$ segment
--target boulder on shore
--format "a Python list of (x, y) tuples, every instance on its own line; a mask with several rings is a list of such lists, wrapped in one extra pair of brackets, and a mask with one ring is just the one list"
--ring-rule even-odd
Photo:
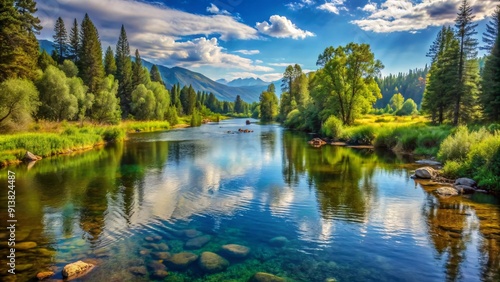
[(441, 187), (436, 190), (436, 193), (442, 196), (454, 196), (458, 195), (458, 192), (455, 188), (451, 187)]
[(248, 282), (285, 282), (285, 279), (282, 278), (268, 273), (262, 272), (258, 272), (251, 277)]
[(454, 185), (462, 185), (472, 187), (477, 187), (477, 183), (473, 179), (467, 178), (458, 178), (457, 180), (456, 178)]
[(429, 167), (421, 167), (423, 168), (418, 168), (415, 172), (415, 176), (416, 178), (425, 179), (431, 179), (436, 176), (436, 172), (433, 168)]
[(78, 261), (67, 265), (63, 268), (62, 273), (63, 277), (66, 278), (72, 279), (78, 277), (80, 277), (86, 274), (91, 271), (94, 267), (94, 265), (89, 263), (86, 263), (82, 261)]
[(35, 155), (32, 153), (28, 151), (24, 154), (23, 160), (29, 162), (37, 161), (42, 159), (42, 157)]
[(319, 138), (315, 138), (311, 140), (308, 143), (313, 146), (318, 147), (326, 144), (328, 143), (323, 140)]
[(476, 192), (476, 189), (470, 186), (462, 185), (455, 185), (454, 188), (461, 194), (472, 194)]
[(216, 254), (211, 252), (203, 252), (200, 257), (199, 261), (199, 265), (201, 269), (208, 273), (214, 273), (218, 272), (223, 271), (229, 266), (229, 262), (227, 260)]

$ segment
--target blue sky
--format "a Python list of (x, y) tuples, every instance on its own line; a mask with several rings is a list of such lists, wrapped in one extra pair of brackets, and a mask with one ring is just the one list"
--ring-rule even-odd
[[(430, 60), (424, 56), (441, 26), (453, 24), (461, 0), (288, 0), (283, 1), (263, 0), (94, 0), (38, 0), (39, 15), (44, 26), (41, 38), (51, 40), (55, 21), (59, 16), (64, 18), (68, 31), (74, 18), (81, 20), (87, 12), (99, 30), (103, 48), (115, 47), (121, 25), (125, 25), (132, 51), (139, 49), (143, 58), (169, 67), (180, 66), (202, 73), (213, 79), (225, 78), (229, 80), (237, 78), (258, 77), (266, 81), (279, 79), (287, 64), (299, 63), (305, 71), (315, 70), (317, 57), (326, 47), (344, 45), (350, 42), (369, 43), (376, 58), (382, 61), (385, 66), (383, 74), (406, 72), (411, 68), (424, 67)], [(499, 2), (495, 0), (469, 0), (474, 9), (480, 37), (489, 16)]]

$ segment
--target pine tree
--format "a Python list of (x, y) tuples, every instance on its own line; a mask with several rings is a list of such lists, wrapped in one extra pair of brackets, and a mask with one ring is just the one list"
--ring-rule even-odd
[(104, 79), (104, 72), (102, 56), (102, 50), (97, 29), (96, 28), (87, 14), (86, 14), (82, 22), (80, 33), (81, 47), (79, 54), (79, 62), (78, 67), (80, 76), (84, 82), (89, 88), (89, 93), (97, 93), (102, 84), (102, 80)]
[(455, 26), (457, 29), (457, 36), (460, 42), (459, 53), (459, 60), (458, 71), (459, 83), (454, 102), (455, 107), (453, 117), (453, 124), (458, 125), (461, 114), (460, 112), (462, 99), (468, 99), (463, 96), (472, 94), (467, 92), (467, 85), (474, 82), (466, 75), (472, 71), (469, 68), (473, 67), (469, 62), (477, 57), (477, 51), (476, 49), (478, 44), (477, 40), (473, 37), (478, 32), (474, 31), (478, 24), (472, 24), (475, 17), (472, 13), (472, 8), (468, 2), (468, 0), (463, 0), (458, 12)]
[(30, 0), (17, 1), (9, 0), (4, 0), (0, 2), (0, 82), (10, 78), (21, 78), (34, 79), (36, 76), (36, 69), (39, 53), (39, 47), (38, 42), (35, 36), (41, 30), (40, 21), (34, 14), (37, 11), (35, 2)]
[(60, 64), (67, 58), (68, 44), (68, 37), (67, 33), (63, 19), (60, 16), (56, 21), (56, 23), (54, 29), (54, 34), (53, 36), (54, 40), (53, 47), (54, 47), (56, 52), (57, 52), (58, 63)]
[(488, 22), (486, 26), (486, 30), (483, 34), (482, 40), (485, 45), (480, 47), (481, 50), (485, 50), (490, 53), (493, 49), (497, 36), (499, 32), (500, 18), (500, 5), (498, 5), (495, 10), (491, 17), (491, 20)]
[(241, 95), (237, 95), (237, 96), (234, 103), (234, 112), (237, 113), (244, 113), (244, 107), (243, 103), (244, 103), (240, 96)]
[(120, 36), (117, 43), (115, 57), (117, 69), (116, 74), (116, 79), (119, 81), (118, 96), (120, 100), (120, 105), (123, 118), (127, 117), (131, 112), (131, 95), (133, 90), (132, 85), (132, 63), (130, 57), (130, 49), (128, 41), (126, 32), (124, 27), (122, 24)]
[(78, 65), (78, 58), (80, 47), (80, 42), (78, 22), (77, 19), (74, 19), (74, 22), (72, 27), (70, 31), (69, 40), (69, 58)]
[(480, 98), (482, 106), (484, 111), (484, 115), (487, 120), (496, 122), (500, 121), (500, 33), (497, 33), (496, 40), (491, 53), (488, 57), (485, 64), (483, 72), (482, 87), (482, 94)]
[(135, 89), (138, 85), (147, 83), (145, 81), (146, 79), (142, 64), (142, 60), (138, 49), (136, 49), (135, 54), (135, 60), (132, 66), (133, 75), (132, 76), (132, 88)]
[(110, 46), (108, 46), (108, 47), (105, 54), (104, 64), (105, 72), (106, 76), (110, 75), (110, 74), (114, 76), (116, 74), (117, 68), (115, 58), (112, 50)]
[(161, 83), (161, 84), (165, 85), (162, 78), (161, 74), (156, 64), (151, 67), (150, 76), (151, 74), (151, 80), (157, 82)]

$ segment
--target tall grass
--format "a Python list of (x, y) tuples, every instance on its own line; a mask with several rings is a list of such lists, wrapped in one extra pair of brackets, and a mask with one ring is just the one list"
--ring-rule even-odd
[(146, 131), (169, 130), (170, 128), (170, 123), (167, 121), (126, 121), (121, 123), (120, 127), (125, 129), (127, 132)]

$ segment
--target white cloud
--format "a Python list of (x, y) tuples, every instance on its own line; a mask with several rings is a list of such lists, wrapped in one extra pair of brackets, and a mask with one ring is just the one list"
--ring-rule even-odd
[[(381, 33), (385, 33), (401, 31), (407, 31), (413, 33), (431, 26), (440, 26), (453, 24), (457, 15), (458, 9), (463, 0), (423, 0), (419, 2), (408, 0), (387, 0), (378, 7), (372, 3), (365, 5), (362, 10), (370, 14), (363, 19), (351, 21), (351, 23), (358, 25), (363, 30)], [(476, 21), (481, 20), (492, 14), (498, 2), (493, 0), (470, 0), (469, 2), (472, 6)]]
[(246, 55), (255, 55), (260, 53), (260, 51), (258, 50), (237, 50), (233, 52), (240, 53)]
[(256, 64), (260, 64), (265, 63), (261, 60), (255, 60), (255, 62)]
[[(288, 67), (290, 65), (294, 66), (297, 63), (269, 63), (270, 66), (283, 67)], [(299, 65), (301, 65), (300, 63)]]
[(326, 11), (332, 13), (333, 13), (338, 15), (342, 9), (343, 10), (347, 11), (348, 10), (345, 6), (344, 4), (345, 0), (331, 0), (317, 7), (317, 9)]
[(217, 6), (212, 3), (211, 2), (211, 6), (206, 8), (207, 12), (214, 14), (229, 15), (231, 14), (226, 10), (220, 10)]
[(302, 0), (298, 2), (292, 2), (285, 5), (286, 6), (290, 9), (293, 10), (299, 10), (305, 7), (310, 6), (316, 3), (312, 0)]
[(277, 15), (272, 15), (269, 20), (270, 24), (266, 21), (256, 23), (256, 27), (258, 31), (269, 36), (279, 38), (305, 39), (306, 37), (315, 36), (312, 32), (306, 31), (299, 28), (288, 19), (286, 17)]

